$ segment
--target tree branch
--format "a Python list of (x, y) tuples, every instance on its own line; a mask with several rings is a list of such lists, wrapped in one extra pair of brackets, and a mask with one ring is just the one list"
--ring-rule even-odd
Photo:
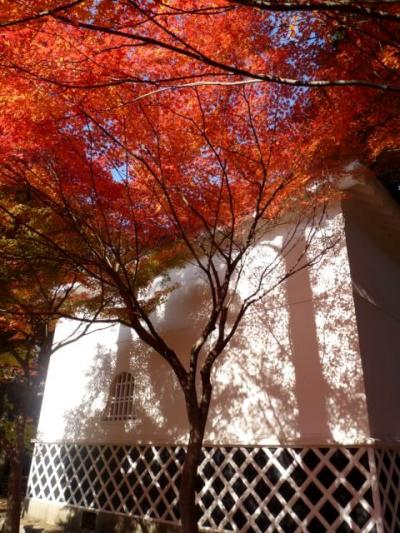
[(399, 3), (383, 1), (377, 2), (373, 1), (361, 2), (356, 2), (353, 0), (314, 2), (306, 2), (292, 1), (282, 2), (263, 0), (231, 0), (231, 3), (272, 12), (334, 12), (344, 14), (351, 14), (392, 21), (396, 22), (400, 22), (400, 14), (392, 13), (375, 8), (368, 7), (374, 5), (378, 6), (384, 3), (394, 5)]
[(67, 11), (75, 7), (80, 4), (84, 3), (87, 0), (74, 0), (74, 1), (57, 7), (52, 9), (44, 10), (34, 15), (28, 16), (13, 20), (0, 23), (0, 28), (4, 28), (18, 25), (31, 22), (46, 17), (55, 15), (60, 12)]
[[(100, 32), (144, 43), (168, 50), (176, 54), (190, 58), (234, 75), (280, 85), (287, 86), (309, 88), (336, 87), (351, 87), (358, 86), (366, 88), (396, 92), (400, 92), (400, 86), (360, 79), (341, 79), (329, 80), (331, 79), (313, 80), (287, 78), (275, 75), (256, 73), (224, 63), (215, 60), (194, 49), (187, 49), (167, 43), (157, 39), (142, 35), (119, 30), (96, 24), (79, 22), (75, 22), (67, 17), (61, 16), (55, 16), (56, 19), (66, 24), (96, 32)], [(118, 80), (117, 84), (121, 84), (121, 80)]]

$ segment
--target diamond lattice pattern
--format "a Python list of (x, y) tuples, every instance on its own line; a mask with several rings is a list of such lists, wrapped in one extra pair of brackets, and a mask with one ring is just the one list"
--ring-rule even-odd
[[(260, 533), (269, 531), (286, 533), (307, 531), (311, 533), (327, 531), (369, 533), (382, 531), (377, 513), (377, 493), (374, 489), (370, 465), (375, 459), (373, 450), (366, 448), (324, 448), (204, 447), (199, 474), (198, 504), (201, 527), (221, 530)], [(184, 447), (135, 446), (135, 447), (36, 443), (28, 489), (29, 497), (65, 503), (90, 509), (108, 511), (175, 523), (179, 521), (178, 494), (181, 467), (185, 456)], [(398, 477), (396, 486), (385, 485), (384, 493), (392, 518), (384, 516), (387, 524), (399, 526), (398, 508), (392, 501), (391, 491), (396, 490), (399, 481), (399, 464), (391, 459), (388, 467), (383, 456), (381, 470), (388, 479), (395, 470)]]
[(376, 450), (376, 457), (377, 475), (379, 483), (379, 489), (381, 501), (385, 532), (400, 532), (400, 452), (392, 450)]

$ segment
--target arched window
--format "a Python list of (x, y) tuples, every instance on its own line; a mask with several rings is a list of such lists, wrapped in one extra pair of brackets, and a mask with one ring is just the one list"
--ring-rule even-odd
[(134, 411), (134, 378), (131, 373), (123, 372), (115, 377), (111, 385), (108, 402), (106, 409), (105, 420), (130, 420), (135, 418)]

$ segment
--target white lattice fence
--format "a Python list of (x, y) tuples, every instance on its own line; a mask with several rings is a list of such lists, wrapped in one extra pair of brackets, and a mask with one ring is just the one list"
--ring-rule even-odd
[(400, 532), (400, 452), (393, 450), (377, 450), (376, 455), (377, 475), (379, 482), (379, 489), (381, 501), (382, 514), (384, 523), (384, 528), (386, 532)]
[[(374, 450), (365, 448), (284, 448), (204, 447), (199, 476), (198, 505), (201, 525), (206, 528), (260, 533), (268, 531), (287, 533), (298, 531), (319, 532), (327, 531), (350, 532), (381, 532), (378, 511), (379, 505), (375, 479), (371, 465), (374, 460)], [(185, 455), (184, 448), (148, 446), (127, 447), (115, 446), (86, 446), (39, 443), (35, 448), (28, 489), (29, 497), (60, 502), (96, 510), (102, 510), (176, 523), (179, 519), (178, 494), (180, 471)]]

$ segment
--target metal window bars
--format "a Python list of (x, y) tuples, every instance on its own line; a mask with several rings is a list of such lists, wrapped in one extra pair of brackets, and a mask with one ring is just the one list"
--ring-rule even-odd
[(135, 418), (134, 407), (134, 378), (132, 374), (127, 372), (122, 372), (115, 377), (111, 385), (108, 403), (106, 409), (105, 420), (131, 420)]

